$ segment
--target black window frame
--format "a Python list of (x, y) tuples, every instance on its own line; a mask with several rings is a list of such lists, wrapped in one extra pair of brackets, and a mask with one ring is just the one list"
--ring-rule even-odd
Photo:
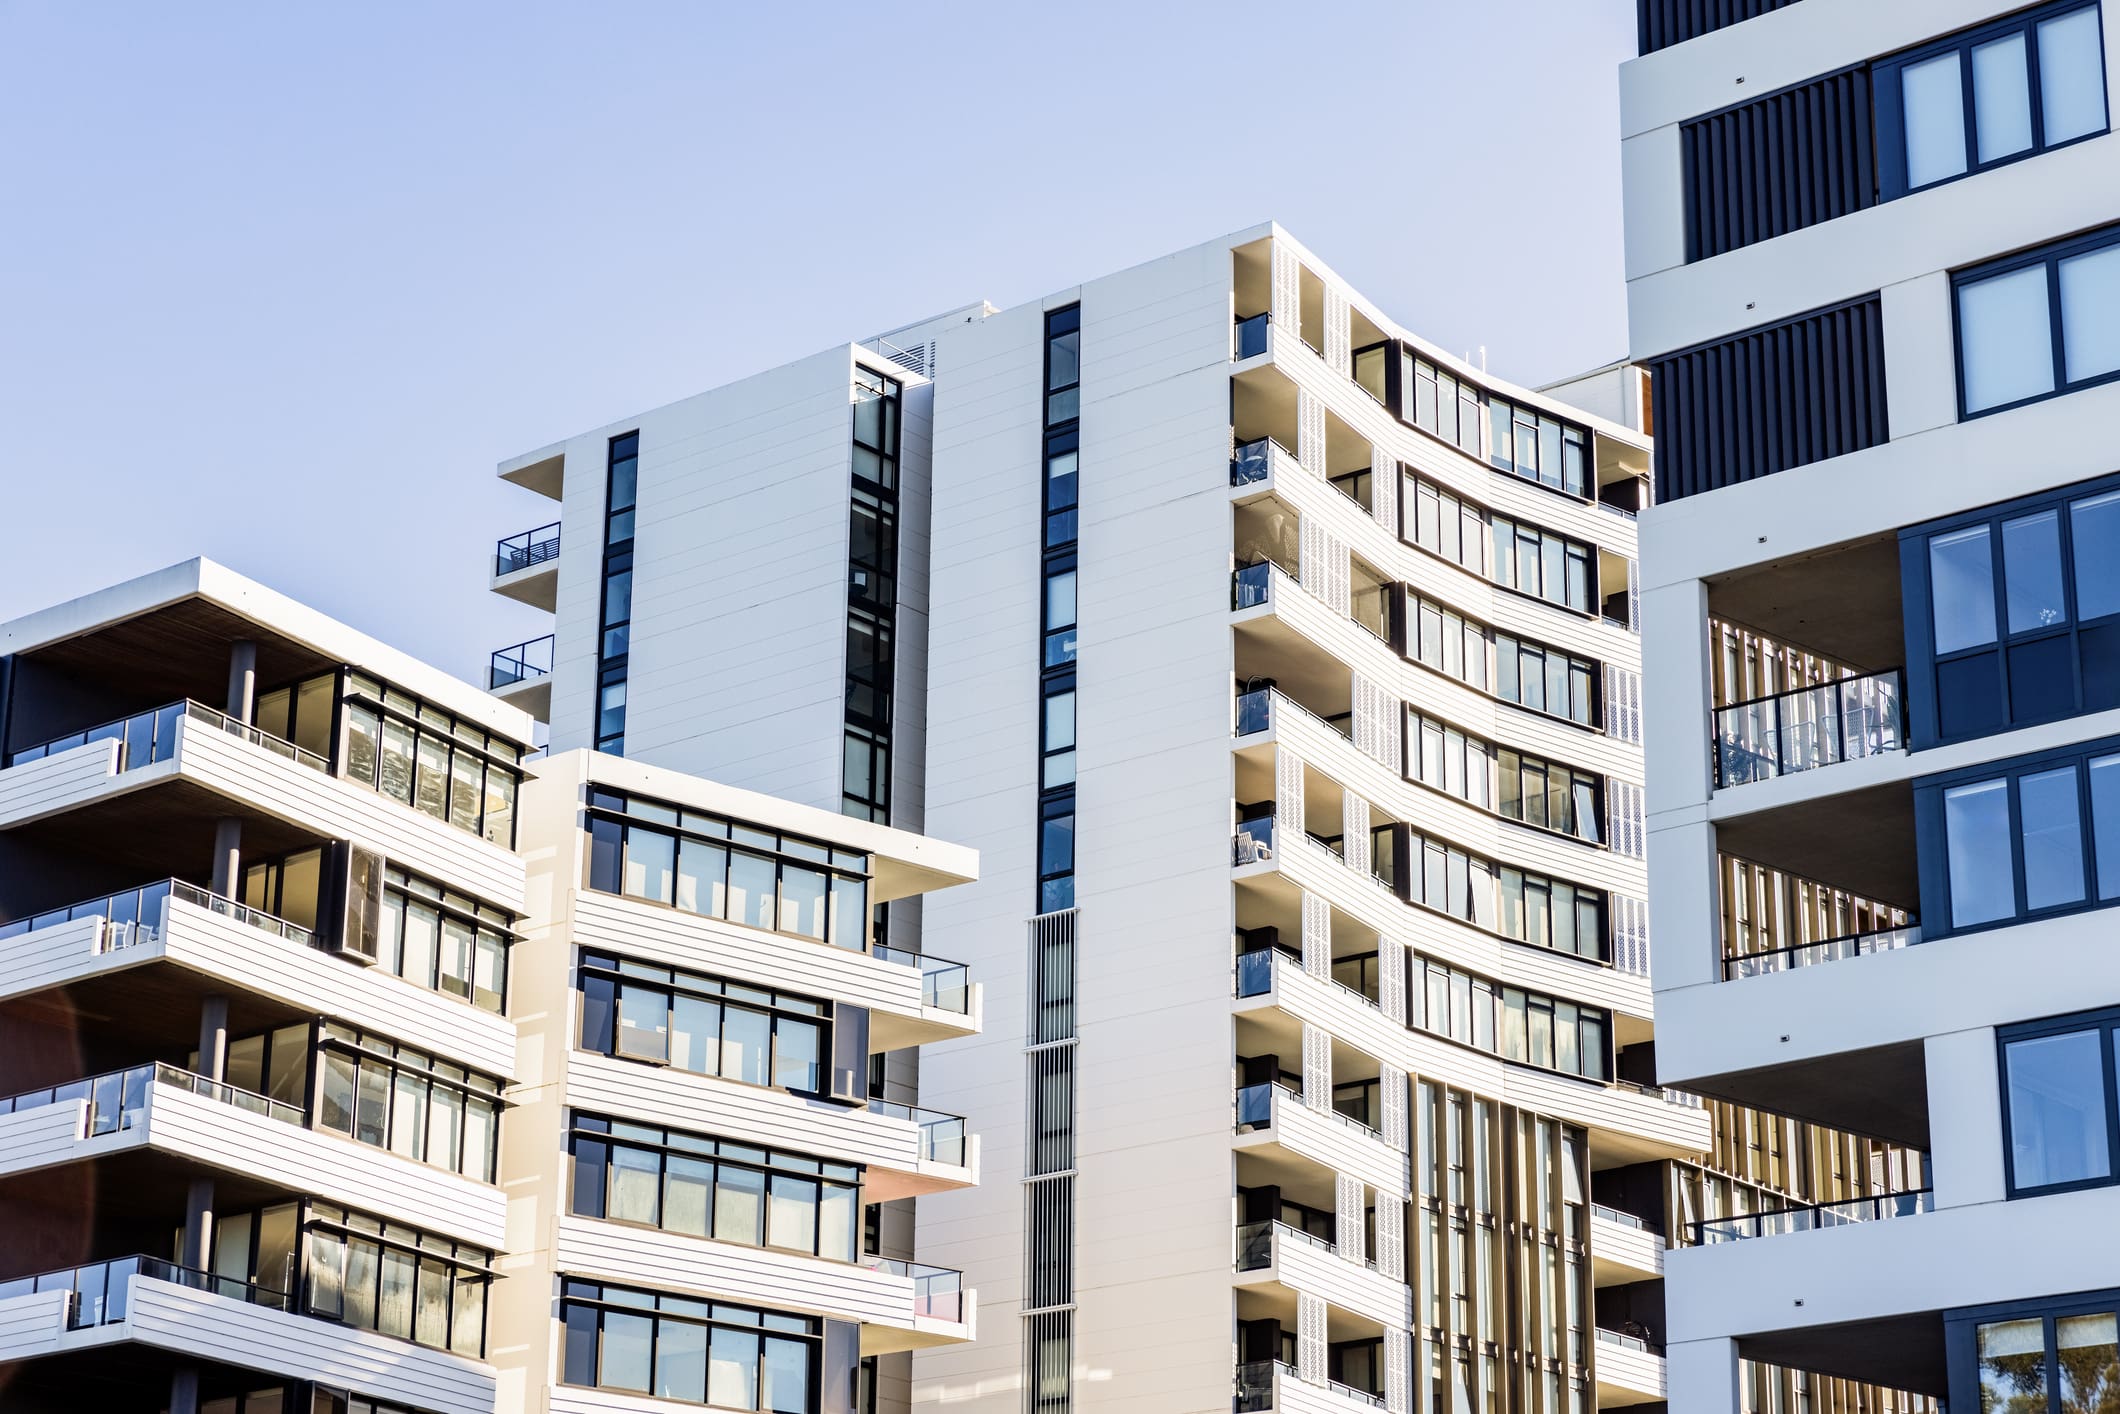
[[(1905, 674), (1910, 748), (1916, 751), (2120, 707), (2120, 609), (2087, 621), (2079, 615), (2073, 505), (2120, 491), (2120, 475), (2111, 475), (1906, 528), (1899, 533), (1903, 608), (1908, 670)], [(1990, 641), (1938, 655), (1936, 651), (1929, 544), (1934, 538), (1983, 526), (1988, 530), (1995, 636)], [(2067, 621), (2012, 633), (2009, 628), (2003, 525), (2048, 511), (2057, 513), (2058, 554)], [(2010, 667), (2012, 649), (2065, 635), (2070, 641), (2071, 698), (2057, 710), (2013, 716)], [(1996, 659), (1994, 682), (2000, 718), (1995, 724), (1948, 732), (1942, 728), (1942, 669), (1992, 654)], [(2114, 649), (2112, 702), (2090, 700), (2084, 639), (2089, 634), (2112, 637)], [(2055, 701), (2050, 693), (2026, 693), (2033, 702)]]
[[(2098, 0), (2060, 0), (1952, 34), (1871, 62), (1879, 201), (1890, 201), (1936, 188), (2111, 133), (2111, 102), (2107, 98), (2106, 126), (2050, 145), (2045, 142), (2038, 41), (2038, 26), (2077, 11), (2090, 10), (2099, 20), (2100, 94), (2107, 93), (2101, 5)], [(1905, 69), (1954, 52), (1958, 55), (1966, 168), (1918, 186), (1909, 186), (1906, 173), (1903, 74)], [(2031, 144), (2023, 150), (1982, 162), (1979, 157), (1972, 50), (2019, 33), (2024, 39)]]
[[(2120, 1007), (2110, 1007), (1996, 1028), (1996, 1054), (2006, 1198), (2010, 1200), (2120, 1185), (2120, 1086), (2115, 1080), (2116, 1029), (2120, 1029)], [(2011, 1043), (2092, 1032), (2099, 1036), (2100, 1059), (2099, 1074), (2104, 1103), (2107, 1175), (2036, 1186), (2023, 1186), (2017, 1181), (2010, 1097), (2009, 1050)]]
[[(821, 1099), (845, 1099), (832, 1091), (835, 1048), (841, 1025), (855, 1019), (865, 1033), (866, 1014), (861, 1008), (796, 992), (758, 986), (739, 979), (651, 963), (615, 954), (581, 948), (577, 953), (574, 986), (583, 998), (573, 1042), (578, 1049), (632, 1063), (650, 1065), (738, 1085)], [(750, 1081), (721, 1069), (693, 1071), (677, 1065), (667, 1051), (659, 1059), (622, 1048), (620, 1037), (619, 987), (662, 993), (674, 1029), (674, 997), (680, 993), (712, 1002), (723, 1009), (716, 1021), (718, 1031), (730, 1006), (768, 1018), (768, 1042), (763, 1081)], [(818, 1083), (815, 1089), (802, 1089), (778, 1083), (781, 1060), (781, 1022), (816, 1026)]]
[[(849, 816), (888, 824), (892, 805), (891, 774), (895, 694), (899, 487), (904, 409), (904, 382), (856, 360), (853, 366), (849, 408), (850, 450), (849, 552), (843, 741), (841, 761), (841, 812)], [(866, 509), (875, 517), (880, 551), (876, 565), (854, 556), (855, 526)], [(877, 404), (874, 438), (864, 439), (862, 408)], [(856, 646), (864, 633), (873, 648), (862, 671), (856, 670)], [(865, 458), (874, 466), (875, 475), (864, 474)]]
[[(664, 1321), (702, 1327), (707, 1333), (708, 1358), (702, 1374), (702, 1392), (710, 1388), (712, 1331), (732, 1328), (757, 1334), (760, 1364), (754, 1371), (754, 1383), (763, 1399), (765, 1340), (773, 1338), (804, 1342), (809, 1350), (806, 1409), (821, 1409), (829, 1322), (825, 1318), (614, 1283), (590, 1281), (568, 1276), (561, 1279), (557, 1313), (561, 1346), (556, 1364), (557, 1383), (569, 1387), (614, 1390), (639, 1396), (720, 1409), (734, 1409), (740, 1406), (708, 1403), (656, 1392), (654, 1374)], [(648, 1319), (650, 1388), (642, 1390), (578, 1379), (574, 1362), (577, 1327), (572, 1317), (577, 1311), (593, 1314), (590, 1358), (600, 1378), (603, 1322), (606, 1314)], [(763, 1403), (751, 1407), (763, 1414)]]
[[(2120, 368), (2075, 381), (2067, 378), (2059, 267), (2063, 260), (2120, 245), (2120, 223), (2068, 239), (1951, 272), (1951, 308), (1954, 368), (1957, 384), (1957, 409), (1960, 422), (1974, 420), (2120, 381)], [(1961, 292), (1995, 277), (2044, 266), (2053, 382), (2051, 389), (1972, 411), (1967, 405)]]
[[(390, 895), (395, 895), (406, 902), (400, 905), (400, 937), (387, 943), (378, 936), (377, 965), (380, 969), (425, 989), (504, 1017), (507, 1013), (511, 947), (519, 940), (514, 915), (394, 864), (385, 865), (383, 888), (386, 914), (378, 917), (378, 929), (387, 913)], [(440, 914), (473, 927), (473, 972), (468, 980), (470, 992), (457, 993), (444, 986), (443, 956), (439, 946), (436, 949), (432, 982), (412, 978), (403, 969), (402, 929), (404, 925), (403, 907), (412, 902), (435, 909)], [(483, 940), (490, 933), (498, 940), (496, 1001), (490, 1008), (478, 1000), (477, 957)], [(396, 965), (383, 965), (394, 950)]]
[(1949, 1408), (1975, 1410), (1981, 1408), (1977, 1337), (1979, 1326), (2038, 1318), (2043, 1324), (2045, 1363), (2044, 1377), (2050, 1414), (2061, 1414), (2058, 1356), (2058, 1321), (2074, 1316), (2113, 1314), (2120, 1320), (2120, 1288), (2067, 1294), (1948, 1310), (1942, 1313)]
[[(623, 756), (624, 749), (633, 588), (628, 580), (627, 612), (622, 619), (612, 620), (609, 597), (614, 576), (633, 573), (639, 499), (639, 459), (640, 433), (637, 429), (610, 437), (607, 444), (603, 549), (597, 604), (598, 640), (597, 692), (592, 704), (591, 739), (596, 750)], [(632, 462), (632, 499), (623, 507), (613, 504), (620, 462)], [(615, 690), (616, 730), (605, 731), (606, 716), (614, 709), (609, 700)], [(612, 652), (614, 630), (624, 635), (616, 652)]]
[[(1041, 414), (1044, 431), (1040, 469), (1041, 540), (1039, 629), (1037, 656), (1039, 676), (1037, 786), (1035, 914), (1074, 907), (1076, 753), (1080, 739), (1079, 700), (1075, 707), (1075, 741), (1058, 748), (1047, 740), (1048, 704), (1058, 696), (1075, 696), (1081, 590), (1076, 549), (1080, 528), (1080, 402), (1082, 355), (1082, 321), (1080, 303), (1046, 311), (1042, 323)], [(1046, 588), (1057, 575), (1076, 574), (1076, 623), (1063, 629), (1046, 623)], [(1076, 376), (1072, 383), (1054, 385), (1055, 346), (1072, 335)], [(1066, 506), (1057, 504), (1052, 468), (1055, 457), (1074, 455), (1075, 469)], [(1063, 868), (1046, 847), (1049, 827), (1065, 818), (1069, 843)], [(1047, 772), (1061, 755), (1072, 758), (1065, 782), (1047, 785)], [(1064, 631), (1069, 650), (1061, 661), (1053, 661), (1053, 638)], [(1071, 393), (1062, 416), (1055, 417), (1057, 398)]]
[[(2108, 737), (1963, 768), (1914, 780), (1913, 788), (1923, 941), (1972, 935), (2047, 919), (2120, 906), (2120, 895), (2105, 900), (2098, 897), (2097, 848), (2089, 763), (2120, 752), (2120, 737)], [(1959, 926), (1953, 921), (1945, 795), (1950, 790), (1994, 781), (2006, 781), (2014, 911), (2000, 918)], [(2023, 777), (2071, 767), (2076, 771), (2077, 815), (2084, 890), (2082, 899), (2031, 910), (2027, 905), (2020, 784)]]
[[(308, 1127), (436, 1169), (487, 1184), (497, 1184), (502, 1143), (501, 1130), (507, 1106), (504, 1080), (330, 1018), (319, 1018), (313, 1033), (311, 1091), (315, 1101), (309, 1106)], [(460, 1164), (453, 1168), (424, 1157), (425, 1137), (432, 1132), (432, 1096), (435, 1086), (455, 1090), (465, 1098), (458, 1116), (457, 1150)], [(409, 1155), (393, 1146), (400, 1073), (413, 1075), (427, 1084), (420, 1123), (422, 1156)], [(324, 1108), (329, 1088), (326, 1077), (333, 1056), (347, 1057), (353, 1067), (352, 1100), (347, 1110), (349, 1128), (341, 1129), (325, 1120)], [(384, 1133), (379, 1143), (361, 1137), (361, 1076), (367, 1069), (384, 1071)], [(467, 1141), (474, 1099), (490, 1107), (492, 1143), (483, 1173), (473, 1171), (463, 1163), (472, 1154)]]

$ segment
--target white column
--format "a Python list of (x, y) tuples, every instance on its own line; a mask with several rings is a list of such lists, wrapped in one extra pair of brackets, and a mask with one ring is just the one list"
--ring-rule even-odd
[(2006, 1195), (2002, 1129), (1995, 1120), (2001, 1112), (2001, 1079), (1995, 1032), (1992, 1028), (1979, 1028), (1928, 1038), (1924, 1042), (1931, 1125), (1931, 1182), (1938, 1208), (2003, 1201)]
[(1388, 1414), (1413, 1414), (1412, 1337), (1410, 1332), (1387, 1326), (1383, 1339), (1385, 1408)]
[(1271, 324), (1290, 341), (1300, 337), (1301, 285), (1301, 263), (1292, 250), (1277, 241), (1271, 249), (1271, 279), (1270, 302)]
[(1720, 981), (1721, 957), (1718, 869), (1715, 827), (1704, 818), (1704, 809), (1661, 819), (1651, 816), (1648, 837), (1648, 868), (1656, 883), (1649, 900), (1650, 975), (1658, 992)]
[(1381, 1073), (1379, 1083), (1382, 1111), (1381, 1134), (1386, 1143), (1402, 1155), (1410, 1151), (1408, 1121), (1410, 1077), (1403, 1071), (1388, 1069)]
[[(1296, 393), (1297, 433), (1296, 459), (1303, 469), (1322, 478), (1327, 472), (1326, 415), (1323, 401), (1299, 386)], [(1288, 336), (1292, 339), (1295, 335), (1291, 325)]]
[(1735, 1340), (1725, 1338), (1713, 1338), (1668, 1345), (1666, 1349), (1667, 1394), (1668, 1408), (1685, 1414), (1740, 1414), (1739, 1385), (1739, 1357)]
[(1342, 854), (1349, 868), (1366, 877), (1371, 873), (1370, 848), (1371, 810), (1368, 802), (1353, 791), (1343, 789)]
[(1326, 364), (1335, 372), (1345, 376), (1352, 375), (1350, 302), (1346, 294), (1328, 282), (1324, 289), (1323, 312), (1324, 319), (1323, 348)]
[(1375, 1258), (1379, 1272), (1392, 1280), (1404, 1280), (1405, 1203), (1398, 1198), (1380, 1191), (1375, 1196), (1376, 1222), (1376, 1249)]
[[(1371, 511), (1373, 518), (1395, 537), (1399, 533), (1399, 524), (1397, 507), (1400, 484), (1399, 464), (1396, 459), (1380, 446), (1372, 444), (1372, 476)], [(1388, 357), (1398, 357), (1394, 352)]]
[(1388, 938), (1380, 939), (1378, 979), (1380, 1006), (1387, 1018), (1402, 1025), (1406, 1019), (1406, 983), (1407, 953), (1404, 945)]
[(1275, 760), (1276, 787), (1275, 812), (1276, 846), (1285, 850), (1293, 847), (1294, 837), (1303, 834), (1305, 820), (1304, 795), (1304, 773), (1302, 760), (1286, 746), (1277, 746)]
[(1322, 979), (1329, 979), (1331, 972), (1331, 910), (1327, 899), (1307, 892), (1302, 893), (1301, 906), (1302, 937), (1301, 942), (1302, 967), (1305, 972)]
[(1647, 807), (1651, 815), (1705, 803), (1710, 793), (1712, 762), (1711, 740), (1712, 668), (1707, 589), (1703, 582), (1690, 580), (1646, 589), (1641, 595), (1641, 639), (1644, 679), (1657, 685), (1655, 692), (1643, 694), (1644, 737), (1658, 746), (1648, 754)]

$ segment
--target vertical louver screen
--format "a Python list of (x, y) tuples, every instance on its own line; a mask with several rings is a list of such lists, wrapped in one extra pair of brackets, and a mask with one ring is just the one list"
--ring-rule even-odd
[(1639, 53), (1646, 54), (1782, 8), (1797, 0), (1637, 0)]
[(1659, 428), (1654, 454), (1657, 501), (1668, 502), (1880, 444), (1888, 438), (1883, 338), (1879, 298), (1872, 296), (1650, 360)]
[(1689, 123), (1682, 128), (1687, 261), (1702, 259), (1867, 208), (1876, 203), (1871, 84), (1866, 67), (1837, 73)]

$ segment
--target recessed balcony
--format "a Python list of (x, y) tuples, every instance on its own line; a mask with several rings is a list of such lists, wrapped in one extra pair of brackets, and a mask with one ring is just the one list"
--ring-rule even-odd
[(1664, 1401), (1666, 1394), (1666, 1369), (1663, 1351), (1639, 1337), (1601, 1328), (1595, 1331), (1594, 1363), (1598, 1409), (1619, 1408)]
[(547, 612), (555, 611), (562, 524), (555, 522), (497, 541), (491, 587), (492, 591)]

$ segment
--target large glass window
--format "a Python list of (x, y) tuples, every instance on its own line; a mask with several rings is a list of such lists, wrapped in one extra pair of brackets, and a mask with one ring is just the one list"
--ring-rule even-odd
[(495, 1181), (498, 1119), (501, 1107), (499, 1081), (334, 1021), (322, 1023), (315, 1126), (489, 1183)]
[(2108, 1027), (2095, 1026), (2056, 1034), (2030, 1035), (2004, 1041), (2012, 1190), (2019, 1193), (2080, 1184), (2112, 1177), (2109, 1137), (2111, 1103), (2107, 1049)]
[[(2012, 726), (2120, 706), (2120, 494), (2101, 481), (2073, 492), (2030, 499), (1983, 513), (1978, 521), (1911, 530), (1905, 535), (1908, 564), (1927, 579), (1927, 621), (1916, 620), (1917, 654), (1909, 685), (1917, 746), (1980, 735)], [(1927, 636), (1929, 654), (1919, 652), (1918, 639)]]
[(1945, 1313), (1945, 1338), (1950, 1362), (1950, 1403), (1987, 1414), (2100, 1414), (2112, 1406), (2120, 1387), (2120, 1323), (2115, 1316), (2120, 1294), (2108, 1291), (2041, 1301), (2022, 1301), (1999, 1307)]
[(580, 1044), (586, 1050), (669, 1065), (692, 1072), (805, 1093), (821, 1093), (826, 1089), (831, 1004), (816, 999), (601, 954), (583, 953), (578, 968), (583, 999)]
[(2105, 131), (2107, 122), (2097, 4), (2067, 3), (2034, 10), (1877, 63), (1872, 71), (1877, 99), (1882, 196), (1888, 199)]
[(595, 732), (596, 750), (623, 755), (633, 593), (633, 556), (637, 503), (640, 436), (635, 430), (610, 439), (607, 450), (607, 476), (598, 663), (598, 687)]
[(1495, 467), (1577, 497), (1589, 497), (1588, 433), (1529, 407), (1514, 405), (1489, 394), (1489, 459)]
[(468, 1000), (482, 1009), (501, 1014), (505, 1009), (508, 952), (512, 939), (510, 914), (393, 867), (386, 872), (376, 966), (420, 986)]
[(897, 547), (896, 515), (902, 384), (857, 363), (853, 372), (852, 474), (842, 813), (858, 818), (887, 822), (891, 804), (889, 758), (895, 682), (892, 646), (895, 634)]
[[(326, 1203), (301, 1204), (303, 1290), (300, 1309), (314, 1315), (476, 1359), (484, 1357), (485, 1310), (493, 1253)], [(260, 1221), (259, 1232), (271, 1231), (273, 1223)], [(278, 1211), (269, 1209), (260, 1219), (275, 1219)]]
[(598, 788), (590, 797), (591, 858), (588, 887), (772, 931), (794, 934), (857, 952), (869, 948), (869, 855), (799, 836), (768, 831), (735, 820)]
[(2108, 230), (1962, 272), (1955, 277), (1962, 415), (1969, 417), (2120, 378), (2120, 230)]
[(561, 1361), (561, 1382), (573, 1386), (622, 1390), (734, 1410), (803, 1414), (815, 1408), (815, 1393), (821, 1379), (822, 1323), (816, 1318), (570, 1279), (563, 1282), (560, 1315), (565, 1337)]
[(669, 1231), (782, 1248), (848, 1262), (860, 1260), (861, 1169), (855, 1165), (647, 1125), (579, 1114), (574, 1115), (570, 1151), (573, 1156), (572, 1211), (578, 1215), (647, 1224)]
[(1596, 890), (1488, 861), (1443, 841), (1415, 834), (1410, 839), (1409, 893), (1411, 902), (1447, 913), (1477, 927), (1519, 941), (1599, 961), (1606, 955), (1604, 894)]
[(514, 807), (521, 779), (519, 746), (365, 674), (348, 671), (344, 683), (347, 749), (341, 771), (344, 777), (509, 849), (514, 847)]

